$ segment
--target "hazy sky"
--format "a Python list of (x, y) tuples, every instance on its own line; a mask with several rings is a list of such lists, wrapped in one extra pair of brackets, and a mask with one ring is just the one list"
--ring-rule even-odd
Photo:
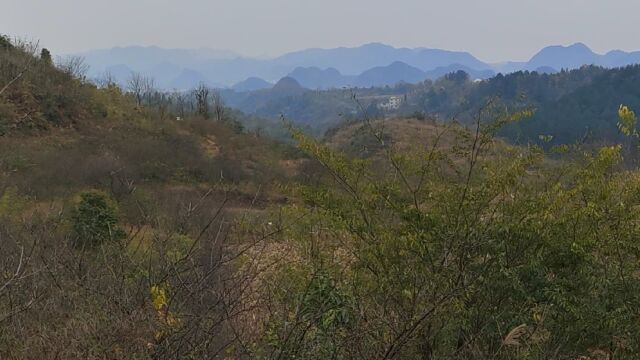
[(0, 0), (0, 33), (40, 40), (41, 45), (50, 48), (56, 53), (76, 52), (91, 49), (130, 45), (151, 45), (186, 48), (205, 47), (234, 50), (247, 55), (278, 55), (284, 52), (312, 47), (352, 46), (370, 42), (382, 42), (396, 46), (440, 48), (469, 51), (484, 61), (525, 60), (545, 45), (583, 42), (599, 52), (615, 49), (633, 50), (640, 49), (640, 0), (321, 0)]

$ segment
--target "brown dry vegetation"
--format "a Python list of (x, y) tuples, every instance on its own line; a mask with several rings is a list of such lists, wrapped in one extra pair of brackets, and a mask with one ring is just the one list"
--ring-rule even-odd
[[(14, 359), (127, 358), (230, 357), (242, 353), (235, 319), (243, 314), (249, 271), (236, 270), (236, 260), (259, 239), (243, 238), (242, 223), (247, 216), (258, 217), (269, 204), (286, 201), (277, 184), (287, 182), (291, 170), (281, 167), (286, 148), (269, 140), (245, 134), (236, 126), (192, 116), (179, 122), (168, 116), (160, 116), (154, 107), (138, 107), (135, 100), (113, 86), (99, 88), (75, 74), (63, 72), (35, 54), (36, 47), (25, 44), (12, 45), (4, 37), (0, 54), (0, 88), (11, 83), (0, 95), (0, 239), (0, 358)], [(79, 194), (93, 192), (108, 200), (126, 237), (109, 241), (96, 248), (73, 247), (73, 216), (81, 201)]]

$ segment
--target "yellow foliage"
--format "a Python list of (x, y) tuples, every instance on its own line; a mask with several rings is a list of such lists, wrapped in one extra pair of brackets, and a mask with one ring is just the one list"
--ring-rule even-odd
[(155, 332), (154, 337), (158, 343), (175, 329), (181, 326), (182, 322), (176, 315), (168, 311), (168, 303), (167, 290), (160, 286), (156, 285), (151, 287), (150, 292), (152, 301), (154, 308), (157, 312), (157, 317), (162, 326)]
[(619, 130), (625, 135), (629, 136), (634, 135), (632, 136), (637, 136), (638, 134), (635, 128), (637, 122), (637, 118), (635, 113), (626, 106), (620, 105), (618, 112), (619, 119), (618, 126)]
[(621, 155), (622, 145), (615, 145), (601, 148), (598, 153), (596, 160), (600, 163), (606, 166), (611, 166), (616, 164), (622, 159)]
[(166, 290), (156, 285), (152, 287), (150, 291), (153, 304), (155, 309), (160, 312), (164, 310), (166, 308), (167, 304), (167, 299)]

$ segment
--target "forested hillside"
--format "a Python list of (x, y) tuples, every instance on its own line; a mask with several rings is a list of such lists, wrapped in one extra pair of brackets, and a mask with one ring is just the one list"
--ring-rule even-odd
[[(450, 73), (434, 81), (425, 81), (418, 84), (399, 84), (393, 87), (375, 88), (362, 88), (316, 91), (299, 88), (296, 92), (283, 93), (275, 88), (247, 93), (221, 92), (229, 105), (264, 118), (276, 119), (283, 115), (292, 121), (301, 124), (320, 133), (347, 120), (357, 118), (363, 107), (372, 117), (390, 117), (403, 116), (436, 117), (444, 122), (455, 120), (468, 125), (478, 108), (491, 99), (513, 110), (529, 108), (535, 111), (532, 117), (517, 124), (507, 126), (498, 134), (515, 143), (559, 144), (581, 142), (606, 142), (623, 141), (616, 126), (618, 107), (623, 103), (635, 108), (640, 107), (640, 89), (637, 85), (640, 78), (640, 65), (609, 69), (593, 66), (586, 66), (576, 70), (548, 74), (528, 71), (496, 76), (482, 81), (474, 81), (463, 71)], [(403, 103), (396, 109), (384, 109), (379, 106), (393, 96), (401, 98)]]
[(565, 71), (555, 74), (541, 74), (534, 72), (520, 72), (504, 76), (500, 75), (476, 84), (465, 82), (441, 82), (441, 88), (431, 87), (419, 92), (424, 110), (430, 113), (442, 114), (444, 118), (460, 114), (462, 109), (472, 111), (491, 97), (511, 108), (532, 107), (536, 112), (532, 118), (507, 128), (502, 134), (514, 141), (524, 143), (538, 140), (540, 134), (553, 136), (552, 143), (559, 144), (586, 140), (595, 141), (621, 141), (616, 125), (618, 109), (621, 103), (628, 104), (634, 107), (640, 106), (640, 91), (637, 85), (640, 78), (640, 66), (636, 66), (608, 70), (597, 67), (586, 67), (571, 71)]
[[(330, 103), (351, 102), (347, 116), (321, 138), (308, 136), (297, 126), (298, 116), (287, 116), (278, 130), (286, 129), (290, 140), (286, 144), (271, 139), (256, 129), (272, 125), (225, 107), (221, 94), (202, 85), (188, 94), (156, 92), (150, 79), (138, 76), (125, 91), (108, 78), (95, 85), (83, 76), (83, 62), (74, 58), (54, 64), (49, 51), (0, 37), (0, 61), (0, 277), (0, 358), (12, 359), (288, 359), (636, 359), (640, 353), (640, 172), (627, 162), (621, 142), (638, 145), (637, 115), (622, 103), (636, 104), (635, 67), (613, 70), (590, 68), (550, 75), (519, 73), (474, 83), (463, 73), (450, 74), (435, 82), (350, 92), (310, 92), (289, 78), (274, 88), (282, 97), (266, 90), (244, 94), (242, 100), (273, 115), (280, 101), (298, 114), (315, 104), (324, 104), (316, 111), (341, 112)], [(573, 136), (563, 133), (541, 145), (508, 143), (500, 135), (521, 131), (541, 142), (535, 122), (548, 121), (541, 133), (549, 134), (556, 124), (584, 124), (586, 114), (612, 122), (603, 130), (594, 127), (593, 138), (609, 144), (558, 143)], [(418, 114), (401, 118), (376, 113), (375, 98), (381, 94), (407, 96), (397, 114)]]

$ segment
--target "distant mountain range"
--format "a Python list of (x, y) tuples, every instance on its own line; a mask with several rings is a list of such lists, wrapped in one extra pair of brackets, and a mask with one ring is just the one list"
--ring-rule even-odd
[(550, 46), (543, 49), (532, 57), (528, 62), (511, 62), (500, 64), (494, 64), (493, 68), (496, 72), (509, 73), (521, 70), (544, 72), (558, 71), (564, 69), (569, 70), (579, 68), (584, 65), (595, 65), (607, 68), (615, 68), (640, 63), (640, 51), (630, 52), (626, 52), (618, 50), (614, 50), (604, 54), (598, 54), (594, 52), (586, 45), (582, 43), (578, 43), (568, 46)]
[(377, 42), (353, 48), (310, 49), (293, 52), (271, 59), (257, 59), (242, 57), (232, 52), (207, 49), (166, 49), (155, 47), (123, 47), (85, 52), (77, 55), (83, 56), (90, 67), (90, 76), (98, 77), (109, 71), (122, 85), (134, 71), (153, 77), (160, 88), (185, 90), (203, 83), (213, 87), (231, 88), (238, 91), (253, 91), (267, 88), (285, 76), (293, 78), (304, 87), (312, 89), (338, 88), (347, 86), (366, 87), (392, 85), (402, 82), (414, 83), (429, 79), (436, 79), (450, 72), (463, 70), (475, 79), (486, 79), (498, 73), (508, 73), (523, 70), (551, 73), (564, 69), (574, 69), (586, 65), (596, 65), (611, 68), (640, 63), (640, 52), (611, 51), (605, 54), (597, 54), (582, 43), (565, 46), (551, 46), (543, 49), (526, 62), (507, 62), (496, 64), (485, 63), (467, 52), (420, 48), (395, 48)]
[(495, 75), (494, 70), (476, 70), (460, 64), (454, 64), (447, 66), (439, 67), (430, 71), (424, 71), (400, 61), (396, 61), (386, 66), (378, 66), (367, 70), (356, 76), (350, 75), (342, 75), (336, 68), (321, 69), (317, 67), (299, 67), (286, 76), (296, 79), (303, 87), (311, 89), (325, 89), (347, 87), (369, 87), (392, 86), (401, 82), (412, 83), (417, 83), (426, 80), (435, 80), (449, 73), (461, 70), (467, 72), (473, 79), (485, 79)]

